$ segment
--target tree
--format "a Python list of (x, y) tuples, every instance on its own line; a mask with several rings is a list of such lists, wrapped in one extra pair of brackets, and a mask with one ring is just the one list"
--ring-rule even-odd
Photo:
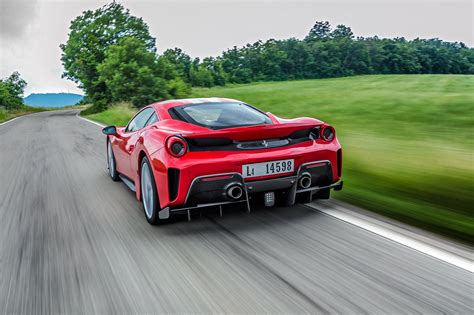
[(120, 39), (118, 44), (110, 46), (106, 53), (106, 57), (103, 62), (97, 68), (99, 75), (99, 80), (105, 84), (111, 95), (112, 101), (131, 101), (137, 108), (169, 97), (167, 82), (160, 75), (160, 70), (155, 53), (149, 51), (142, 41), (133, 37), (129, 37)]
[(220, 60), (223, 71), (227, 74), (228, 81), (232, 83), (247, 83), (252, 82), (255, 78), (251, 69), (249, 65), (250, 63), (246, 57), (246, 52), (244, 48), (240, 49), (235, 46), (234, 47), (223, 52), (222, 56), (217, 59)]
[(301, 79), (311, 77), (308, 70), (309, 66), (312, 62), (311, 55), (307, 44), (303, 41), (299, 40), (295, 38), (291, 38), (287, 40), (281, 41), (281, 49), (286, 52), (287, 58), (281, 61), (281, 69), (284, 74), (286, 79)]
[(175, 76), (180, 76), (185, 82), (190, 82), (190, 74), (192, 63), (192, 58), (184, 52), (179, 48), (172, 49), (167, 49), (160, 58), (165, 60), (174, 66), (175, 72), (176, 70)]
[(353, 37), (353, 33), (350, 27), (348, 27), (344, 25), (337, 25), (337, 26), (332, 32), (330, 36), (335, 39), (352, 39)]
[(252, 44), (248, 44), (240, 48), (234, 47), (224, 52), (221, 56), (212, 59), (210, 64), (205, 66), (214, 73), (217, 67), (212, 63), (220, 65), (221, 76), (226, 82), (239, 83), (246, 83), (255, 81), (334, 77), (363, 74), (434, 73), (449, 73), (472, 74), (474, 70), (474, 49), (468, 47), (462, 43), (450, 43), (436, 39), (408, 41), (404, 38), (380, 39), (376, 36), (369, 38), (359, 37), (355, 38), (351, 29), (344, 25), (339, 25), (332, 31), (329, 22), (316, 22), (304, 40), (297, 39), (258, 41)]
[(11, 109), (20, 108), (23, 104), (23, 96), (24, 90), (27, 84), (25, 80), (23, 80), (18, 72), (14, 72), (8, 77), (0, 81), (0, 105), (7, 109)]
[(21, 106), (21, 102), (19, 104), (15, 97), (11, 94), (9, 89), (7, 85), (4, 81), (0, 80), (0, 108), (3, 107), (8, 110), (17, 108)]
[(305, 38), (305, 41), (324, 40), (329, 38), (330, 37), (331, 29), (330, 23), (327, 21), (321, 22), (323, 21), (317, 21), (311, 29), (308, 34)]
[(221, 60), (217, 58), (211, 57), (207, 57), (203, 59), (202, 64), (205, 68), (211, 72), (212, 77), (213, 81), (213, 85), (221, 85), (219, 86), (225, 85), (225, 84), (227, 80), (227, 76), (224, 70), (223, 69)]
[(200, 63), (200, 59), (196, 57), (193, 61), (190, 72), (190, 83), (194, 86), (208, 87), (212, 87), (214, 82), (212, 74), (206, 67), (205, 65)]
[(271, 39), (264, 43), (261, 55), (262, 59), (261, 68), (261, 72), (264, 76), (270, 80), (282, 80), (286, 78), (282, 72), (281, 65), (288, 57), (285, 51), (281, 47), (281, 42)]
[(69, 37), (66, 44), (61, 44), (62, 55), (61, 59), (65, 70), (62, 76), (74, 82), (79, 83), (79, 87), (83, 88), (90, 99), (94, 102), (101, 100), (101, 103), (110, 101), (111, 97), (104, 81), (100, 79), (97, 68), (104, 60), (109, 46), (118, 44), (121, 39), (125, 37), (132, 37), (142, 42), (146, 50), (150, 52), (155, 52), (155, 39), (150, 35), (148, 26), (142, 19), (131, 15), (128, 9), (126, 9), (120, 4), (114, 2), (94, 11), (89, 10), (74, 19), (71, 23)]

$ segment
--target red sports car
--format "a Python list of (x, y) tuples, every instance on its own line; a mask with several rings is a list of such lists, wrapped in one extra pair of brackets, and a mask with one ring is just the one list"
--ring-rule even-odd
[(223, 205), (241, 202), (250, 212), (250, 201), (260, 202), (269, 207), (277, 203), (290, 206), (297, 202), (309, 202), (314, 199), (328, 199), (331, 189), (340, 190), (343, 185), (341, 180), (342, 160), (341, 147), (336, 137), (334, 128), (324, 122), (311, 118), (284, 119), (262, 111), (241, 101), (221, 98), (173, 100), (152, 104), (140, 110), (125, 127), (108, 126), (102, 130), (107, 136), (107, 155), (109, 174), (114, 181), (121, 179), (131, 189), (136, 192), (137, 199), (142, 201), (146, 219), (151, 224), (156, 224), (170, 218), (174, 213), (187, 213), (189, 220), (192, 211), (216, 205), (222, 211)]

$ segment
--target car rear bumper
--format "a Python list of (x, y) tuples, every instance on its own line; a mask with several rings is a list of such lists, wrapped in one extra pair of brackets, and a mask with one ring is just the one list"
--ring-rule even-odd
[[(267, 192), (282, 192), (285, 205), (291, 205), (295, 203), (297, 195), (306, 195), (305, 200), (308, 202), (312, 200), (314, 195), (320, 191), (332, 189), (337, 190), (341, 190), (343, 186), (342, 180), (332, 184), (333, 177), (331, 164), (330, 161), (325, 160), (321, 161), (314, 161), (303, 164), (297, 170), (296, 175), (253, 181), (246, 181), (240, 173), (225, 173), (213, 174), (196, 177), (192, 182), (187, 192), (185, 201), (182, 206), (168, 207), (163, 211), (171, 213), (187, 212), (213, 206), (219, 206), (237, 203), (244, 203), (248, 211), (250, 211), (250, 199), (252, 195)], [(231, 187), (239, 187), (243, 190), (240, 197), (234, 198), (228, 194)], [(310, 183), (308, 187), (301, 186), (301, 179), (306, 176), (310, 179)]]
[[(250, 212), (250, 204), (249, 195), (245, 195), (245, 196), (242, 200), (234, 201), (226, 201), (206, 203), (198, 204), (194, 206), (186, 206), (182, 207), (174, 208), (167, 207), (161, 211), (160, 218), (166, 219), (170, 217), (170, 213), (188, 213), (188, 218), (191, 211), (199, 211), (205, 208), (214, 207), (219, 206), (222, 214), (222, 206), (232, 204), (245, 203), (247, 212)], [(319, 187), (314, 187), (304, 190), (297, 190), (295, 194), (296, 199), (296, 194), (311, 191), (311, 193), (316, 193), (321, 190), (332, 189), (337, 191), (342, 190), (343, 186), (343, 182), (342, 180), (338, 182), (327, 186)]]
[[(330, 143), (320, 143), (316, 141), (310, 141), (283, 148), (247, 151), (236, 151), (190, 152), (180, 158), (169, 157), (165, 150), (161, 150), (151, 156), (155, 178), (159, 195), (161, 208), (182, 208), (194, 206), (199, 204), (235, 201), (228, 199), (225, 195), (226, 186), (232, 180), (243, 186), (248, 194), (255, 194), (261, 192), (289, 189), (292, 185), (291, 181), (295, 181), (303, 171), (310, 174), (313, 186), (325, 187), (335, 183), (340, 180), (341, 176), (342, 155), (339, 143), (336, 140)], [(294, 172), (249, 178), (242, 179), (243, 165), (249, 164), (283, 160), (294, 159)], [(232, 178), (220, 178), (216, 180), (209, 180), (213, 177), (230, 174)], [(320, 167), (314, 163), (323, 163)]]

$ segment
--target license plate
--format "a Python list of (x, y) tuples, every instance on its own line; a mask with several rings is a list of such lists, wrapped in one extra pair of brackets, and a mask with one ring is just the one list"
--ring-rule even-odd
[(247, 164), (242, 166), (242, 174), (244, 178), (249, 178), (254, 177), (271, 175), (287, 173), (294, 171), (294, 159), (289, 159), (285, 160), (266, 162), (261, 163)]

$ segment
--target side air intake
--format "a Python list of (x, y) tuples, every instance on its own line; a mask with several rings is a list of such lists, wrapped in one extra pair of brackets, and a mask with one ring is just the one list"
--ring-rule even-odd
[(169, 168), (168, 171), (168, 181), (169, 197), (170, 201), (175, 200), (178, 194), (180, 171), (177, 169), (173, 168)]

